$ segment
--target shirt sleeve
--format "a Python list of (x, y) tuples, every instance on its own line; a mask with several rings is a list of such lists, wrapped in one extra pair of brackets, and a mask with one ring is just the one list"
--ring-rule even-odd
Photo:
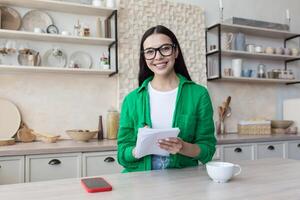
[(194, 158), (197, 159), (203, 164), (204, 164), (211, 160), (215, 152), (216, 140), (214, 133), (215, 132), (213, 116), (213, 110), (211, 100), (207, 90), (205, 88), (205, 91), (201, 97), (198, 106), (198, 112), (199, 120), (197, 123), (197, 125), (195, 137), (195, 144), (199, 145), (200, 151), (199, 155)]
[(132, 105), (130, 105), (129, 99), (130, 98), (126, 97), (123, 102), (121, 111), (120, 120), (120, 124), (118, 132), (118, 137), (117, 141), (118, 147), (118, 153), (117, 155), (119, 164), (126, 168), (136, 168), (138, 164), (137, 162), (138, 160), (132, 155), (132, 151), (133, 149), (136, 145), (136, 135), (134, 132), (134, 121), (131, 114), (133, 109)]

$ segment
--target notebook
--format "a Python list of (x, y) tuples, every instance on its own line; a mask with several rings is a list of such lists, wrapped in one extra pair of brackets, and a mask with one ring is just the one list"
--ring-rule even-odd
[(179, 128), (161, 129), (143, 128), (139, 128), (137, 142), (135, 152), (135, 156), (138, 158), (145, 157), (143, 156), (154, 154), (156, 155), (167, 156), (169, 155), (169, 152), (160, 148), (157, 143), (159, 139), (165, 139), (171, 137), (177, 137), (180, 131)]

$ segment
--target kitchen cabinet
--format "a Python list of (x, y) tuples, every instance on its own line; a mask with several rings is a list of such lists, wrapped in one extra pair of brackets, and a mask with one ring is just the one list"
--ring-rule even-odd
[[(5, 39), (37, 41), (44, 43), (61, 43), (93, 46), (97, 45), (107, 47), (108, 49), (108, 55), (109, 69), (99, 69), (95, 65), (99, 65), (99, 63), (95, 63), (93, 68), (73, 68), (50, 66), (27, 66), (9, 65), (4, 63), (0, 64), (0, 70), (3, 71), (32, 72), (53, 73), (86, 74), (113, 75), (118, 73), (118, 62), (117, 25), (117, 10), (112, 8), (100, 7), (73, 2), (49, 0), (32, 0), (28, 1), (18, 0), (1, 0), (1, 5), (6, 6), (10, 6), (16, 8), (26, 8), (40, 10), (52, 11), (56, 13), (60, 13), (60, 17), (69, 14), (76, 14), (80, 19), (80, 16), (93, 16), (97, 18), (105, 18), (103, 20), (106, 24), (107, 32), (114, 35), (110, 36), (110, 35), (98, 37), (90, 36), (83, 37), (83, 36), (66, 35), (58, 34), (51, 34), (30, 32), (21, 30), (12, 30), (0, 29), (0, 37)], [(46, 52), (45, 55), (40, 58), (45, 59)], [(99, 57), (103, 52), (99, 52)], [(85, 60), (89, 58), (83, 56)], [(69, 60), (67, 66), (71, 63)], [(100, 60), (100, 57), (95, 60)], [(56, 21), (61, 20), (57, 18)], [(111, 54), (114, 52), (115, 55)], [(79, 47), (78, 49), (83, 49)]]
[(3, 184), (22, 183), (24, 182), (24, 156), (9, 156), (7, 157), (0, 157), (0, 185)]
[[(300, 55), (289, 55), (275, 54), (260, 52), (258, 53), (251, 51), (231, 50), (234, 48), (224, 49), (224, 38), (222, 38), (222, 35), (230, 33), (230, 34), (234, 34), (241, 33), (247, 35), (245, 36), (259, 37), (267, 39), (277, 40), (279, 39), (284, 41), (282, 47), (286, 47), (288, 41), (300, 37), (300, 34), (296, 33), (292, 33), (287, 31), (282, 31), (270, 29), (239, 25), (222, 23), (218, 23), (207, 28), (206, 33), (206, 58), (207, 80), (210, 81), (217, 80), (228, 81), (249, 82), (274, 83), (293, 84), (300, 83), (299, 77), (295, 79), (261, 78), (257, 78), (253, 76), (249, 77), (236, 77), (225, 75), (224, 69), (229, 67), (223, 63), (224, 59), (232, 58), (236, 58), (258, 60), (262, 60), (283, 62), (286, 64), (281, 68), (287, 71), (288, 63), (295, 61), (300, 60)], [(230, 44), (234, 44), (234, 37), (232, 36)], [(209, 47), (213, 46), (213, 48), (207, 48)]]
[(300, 140), (296, 141), (292, 141), (288, 142), (288, 153), (287, 157), (290, 159), (295, 159), (300, 160)]
[(243, 160), (254, 160), (254, 145), (252, 144), (239, 144), (235, 145), (227, 145), (222, 147), (222, 151), (221, 156), (222, 160), (232, 162), (232, 161)]
[(82, 156), (83, 171), (82, 175), (83, 177), (88, 176), (96, 176), (104, 174), (120, 173), (123, 169), (123, 167), (118, 164), (117, 159), (117, 155), (115, 151), (111, 151), (109, 152), (101, 152), (83, 153)]
[(261, 144), (257, 144), (257, 159), (270, 158), (285, 158), (285, 154), (284, 150), (285, 148), (285, 144), (283, 143), (265, 143)]
[(42, 181), (49, 180), (57, 179), (70, 178), (81, 177), (81, 153), (69, 153), (67, 154), (56, 154), (36, 155), (32, 155), (26, 156), (26, 172), (25, 176), (26, 178), (26, 182)]

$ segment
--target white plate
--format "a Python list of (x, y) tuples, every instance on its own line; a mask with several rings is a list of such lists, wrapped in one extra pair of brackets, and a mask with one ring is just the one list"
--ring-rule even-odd
[(78, 66), (78, 68), (83, 68), (90, 69), (92, 66), (92, 60), (91, 56), (87, 53), (82, 51), (77, 51), (73, 53), (70, 57), (70, 63), (77, 64)]
[(60, 54), (55, 54), (54, 49), (50, 49), (48, 50), (47, 50), (43, 57), (44, 66), (56, 67), (60, 67), (62, 68), (66, 67), (67, 63), (67, 54), (61, 49), (58, 50), (61, 52), (61, 56)]
[(21, 116), (18, 109), (15, 104), (14, 104), (8, 100), (0, 98), (0, 139), (5, 139), (13, 137), (16, 132), (18, 131), (21, 121)]
[(33, 32), (34, 30), (34, 28), (41, 28), (45, 33), (48, 26), (53, 24), (52, 18), (45, 12), (44, 12), (37, 10), (31, 10), (25, 14), (22, 20), (22, 27), (25, 31), (29, 31)]

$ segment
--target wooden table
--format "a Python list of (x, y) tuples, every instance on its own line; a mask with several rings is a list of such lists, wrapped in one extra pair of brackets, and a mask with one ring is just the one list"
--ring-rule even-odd
[(266, 160), (244, 161), (239, 163), (242, 167), (242, 173), (227, 183), (223, 184), (216, 183), (210, 180), (206, 173), (204, 167), (189, 168), (178, 170), (169, 170), (108, 175), (102, 176), (113, 185), (113, 191), (100, 193), (87, 193), (80, 184), (80, 179), (68, 179), (52, 181), (28, 183), (0, 186), (0, 199), (3, 200), (65, 200), (84, 200), (97, 199), (114, 200), (118, 199), (123, 200), (154, 200), (158, 199), (167, 200), (237, 200), (256, 199), (254, 200), (282, 199), (287, 200), (300, 199), (300, 161), (279, 159), (268, 159)]

